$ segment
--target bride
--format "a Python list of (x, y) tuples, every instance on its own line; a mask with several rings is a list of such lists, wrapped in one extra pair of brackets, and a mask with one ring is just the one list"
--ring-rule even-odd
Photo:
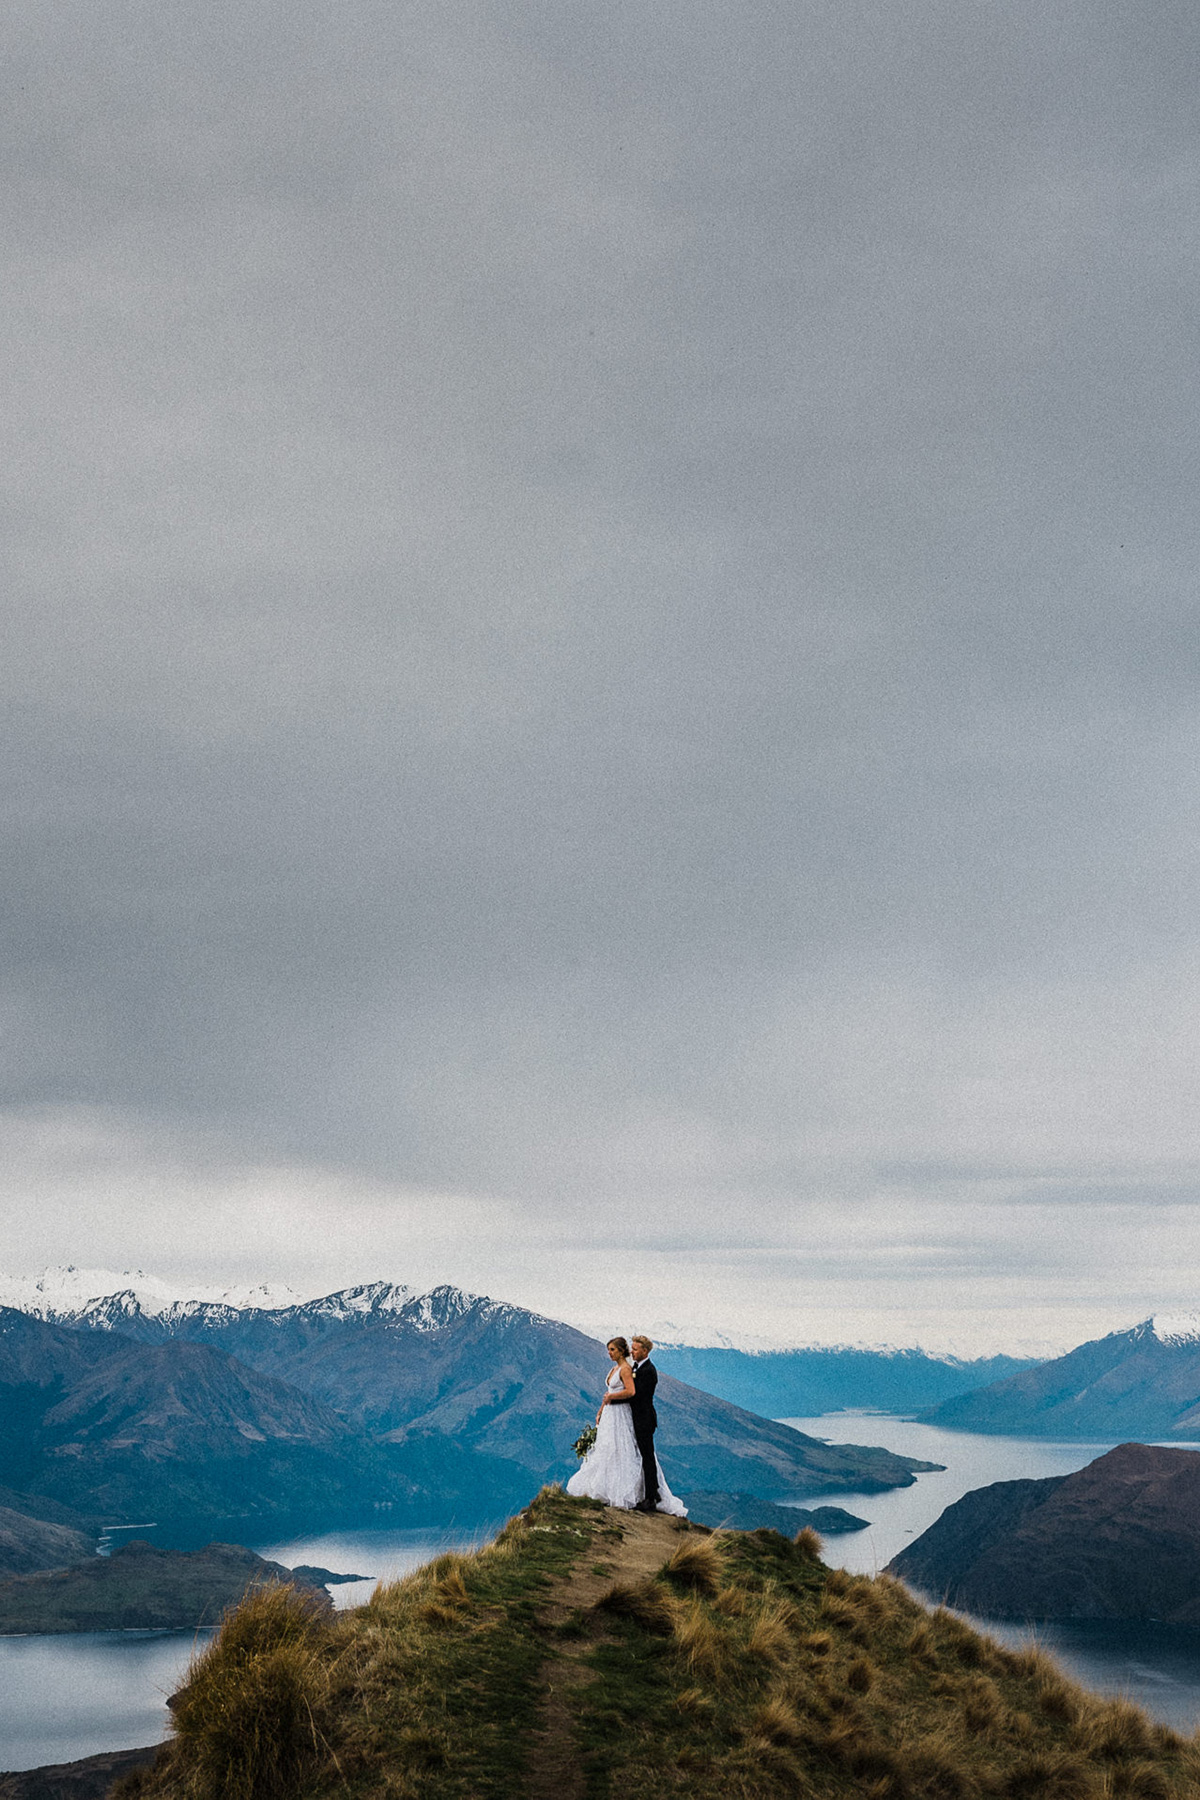
[[(576, 1497), (591, 1497), (627, 1511), (638, 1507), (646, 1491), (641, 1454), (636, 1443), (632, 1413), (628, 1403), (609, 1404), (610, 1395), (633, 1396), (636, 1388), (629, 1360), (629, 1345), (623, 1337), (615, 1337), (606, 1345), (612, 1362), (598, 1414), (596, 1440), (577, 1471), (566, 1484), (566, 1493)], [(656, 1456), (659, 1491), (657, 1511), (685, 1518), (688, 1510), (670, 1491)]]

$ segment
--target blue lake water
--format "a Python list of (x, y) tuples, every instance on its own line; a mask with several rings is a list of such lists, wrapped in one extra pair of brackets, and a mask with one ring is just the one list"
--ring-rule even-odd
[[(159, 1741), (167, 1731), (166, 1696), (181, 1684), (190, 1658), (206, 1634), (118, 1632), (0, 1639), (0, 1770), (16, 1770)], [(993, 1481), (1069, 1473), (1112, 1447), (1110, 1443), (1062, 1443), (952, 1433), (885, 1415), (839, 1414), (785, 1421), (828, 1442), (873, 1444), (946, 1465), (944, 1473), (920, 1475), (912, 1487), (881, 1494), (843, 1494), (823, 1496), (872, 1522), (866, 1531), (825, 1538), (825, 1559), (854, 1571), (874, 1573), (963, 1493)], [(1078, 1680), (1097, 1691), (1124, 1694), (1176, 1729), (1192, 1731), (1200, 1717), (1200, 1633), (1152, 1624), (1058, 1624), (1035, 1629), (984, 1621), (983, 1628), (1008, 1645), (1036, 1640)], [(253, 1549), (288, 1566), (306, 1563), (367, 1578), (330, 1589), (338, 1608), (362, 1604), (378, 1581), (397, 1578), (448, 1549), (470, 1548), (492, 1536), (491, 1530), (436, 1525), (422, 1530), (351, 1531), (256, 1542)], [(813, 1496), (797, 1497), (797, 1504), (814, 1504)]]
[[(0, 1771), (13, 1771), (72, 1760), (101, 1752), (153, 1744), (166, 1737), (169, 1719), (165, 1698), (181, 1685), (193, 1654), (209, 1640), (210, 1632), (119, 1632), (0, 1637)], [(357, 1605), (370, 1596), (378, 1580), (393, 1580), (449, 1549), (471, 1548), (494, 1534), (490, 1529), (435, 1528), (424, 1530), (355, 1531), (252, 1545), (261, 1555), (289, 1566), (308, 1563), (340, 1573), (358, 1571), (372, 1578), (364, 1582), (338, 1585), (330, 1590), (335, 1606)]]

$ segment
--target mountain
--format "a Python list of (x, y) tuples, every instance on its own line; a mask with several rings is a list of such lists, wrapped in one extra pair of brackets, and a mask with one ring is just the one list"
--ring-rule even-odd
[(771, 1417), (800, 1416), (864, 1408), (892, 1412), (913, 1411), (1036, 1366), (1034, 1360), (1001, 1355), (973, 1360), (934, 1356), (919, 1349), (870, 1349), (839, 1346), (750, 1351), (729, 1347), (696, 1347), (676, 1344), (662, 1346), (656, 1359), (676, 1377), (749, 1410)]
[(1080, 1346), (1066, 1354), (978, 1390), (946, 1400), (922, 1413), (923, 1420), (943, 1427), (983, 1433), (1091, 1439), (1172, 1438), (1200, 1441), (1200, 1319), (1159, 1316)]
[(36, 1277), (16, 1277), (0, 1274), (0, 1307), (10, 1307), (49, 1320), (69, 1320), (106, 1297), (127, 1296), (137, 1310), (151, 1317), (180, 1305), (227, 1305), (234, 1308), (253, 1307), (260, 1309), (296, 1304), (301, 1297), (284, 1284), (264, 1283), (193, 1291), (187, 1298), (180, 1296), (173, 1286), (141, 1270), (115, 1271), (66, 1265), (48, 1268)]
[(277, 1563), (268, 1562), (242, 1546), (214, 1543), (192, 1553), (173, 1552), (136, 1539), (107, 1557), (94, 1556), (70, 1568), (0, 1582), (0, 1635), (143, 1629), (175, 1629), (217, 1624), (224, 1610), (236, 1604), (252, 1584), (273, 1581), (291, 1583), (316, 1611), (332, 1610), (327, 1592)]
[(1066, 1477), (998, 1483), (965, 1495), (890, 1563), (889, 1569), (923, 1593), (986, 1617), (1018, 1619), (1153, 1619), (1200, 1627), (1200, 1452), (1127, 1442)]
[(1006, 1651), (945, 1610), (930, 1614), (896, 1581), (823, 1568), (808, 1532), (795, 1541), (769, 1529), (713, 1534), (682, 1521), (619, 1512), (547, 1489), (478, 1554), (444, 1556), (338, 1619), (313, 1618), (279, 1590), (260, 1590), (232, 1615), (172, 1699), (173, 1735), (134, 1789), (140, 1800), (194, 1800), (200, 1795), (421, 1796), (423, 1800), (659, 1796), (690, 1800), (851, 1800), (855, 1796), (895, 1800), (1193, 1800), (1200, 1788), (1200, 1743), (1156, 1725), (1124, 1701), (1083, 1693), (1037, 1650)]
[(496, 1516), (527, 1483), (526, 1472), (458, 1445), (433, 1458), (424, 1443), (396, 1447), (376, 1442), (314, 1396), (246, 1366), (213, 1345), (170, 1340), (155, 1344), (137, 1343), (114, 1333), (67, 1329), (10, 1309), (0, 1309), (0, 1436), (5, 1444), (5, 1472), (26, 1496), (21, 1506), (37, 1519), (54, 1517), (48, 1501), (109, 1522), (134, 1519), (368, 1519), (385, 1506), (393, 1523), (426, 1518), (431, 1504), (479, 1517)]
[[(413, 1298), (379, 1284), (364, 1305), (364, 1290), (354, 1290), (352, 1308), (342, 1295), (264, 1319), (248, 1315), (215, 1335), (256, 1367), (273, 1369), (296, 1386), (317, 1395), (387, 1442), (406, 1443), (414, 1433), (439, 1434), (486, 1453), (511, 1457), (541, 1479), (561, 1475), (578, 1428), (593, 1416), (607, 1364), (604, 1348), (574, 1328), (510, 1305), (446, 1286)], [(662, 1374), (658, 1390), (661, 1453), (671, 1479), (693, 1487), (743, 1489), (771, 1496), (815, 1487), (844, 1490), (908, 1485), (915, 1465), (868, 1447), (829, 1446), (744, 1411)]]
[[(176, 1301), (144, 1308), (134, 1292), (90, 1297), (57, 1315), (70, 1318), (75, 1334), (108, 1343), (133, 1338), (146, 1346), (201, 1344), (320, 1402), (380, 1446), (431, 1462), (470, 1453), (520, 1467), (526, 1480), (556, 1479), (570, 1470), (570, 1444), (595, 1411), (607, 1364), (605, 1348), (570, 1326), (493, 1299), (444, 1285), (422, 1296), (390, 1282), (376, 1282), (301, 1303), (271, 1309)], [(754, 1492), (766, 1497), (821, 1491), (875, 1491), (908, 1484), (927, 1464), (869, 1446), (828, 1446), (664, 1375), (660, 1381), (660, 1448), (671, 1479), (686, 1487)]]
[(0, 1505), (0, 1579), (67, 1566), (92, 1554), (95, 1544), (94, 1536), (70, 1527), (50, 1522)]

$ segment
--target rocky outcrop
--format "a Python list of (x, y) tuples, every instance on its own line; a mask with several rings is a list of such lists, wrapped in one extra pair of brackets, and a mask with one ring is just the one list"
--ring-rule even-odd
[(1074, 1474), (1045, 1480), (998, 1483), (965, 1495), (888, 1567), (926, 1596), (983, 1616), (1010, 1619), (1150, 1619), (1200, 1626), (1200, 1452), (1130, 1443), (1121, 1445)]

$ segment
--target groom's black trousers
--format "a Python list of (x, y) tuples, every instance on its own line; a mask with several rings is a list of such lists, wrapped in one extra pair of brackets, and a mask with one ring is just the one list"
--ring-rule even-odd
[(652, 1409), (639, 1415), (638, 1409), (632, 1409), (635, 1440), (642, 1459), (644, 1478), (644, 1499), (652, 1504), (657, 1504), (659, 1496), (654, 1440), (656, 1417)]

